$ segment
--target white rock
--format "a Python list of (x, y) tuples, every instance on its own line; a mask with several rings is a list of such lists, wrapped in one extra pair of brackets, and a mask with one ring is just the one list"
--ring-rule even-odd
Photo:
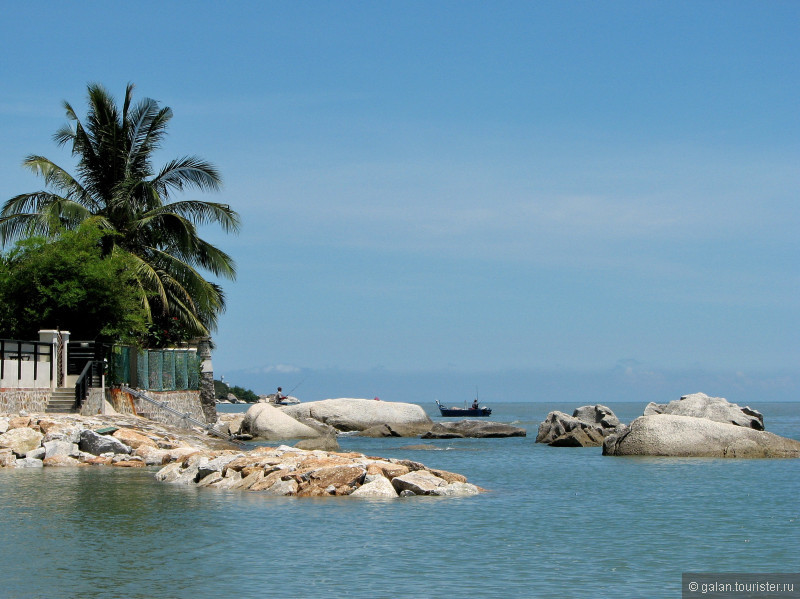
[(378, 497), (397, 498), (398, 494), (390, 480), (384, 476), (380, 475), (368, 475), (365, 479), (367, 482), (349, 495), (352, 497)]
[(800, 441), (777, 436), (771, 433), (697, 417), (666, 414), (654, 414), (639, 417), (620, 433), (606, 438), (603, 447), (603, 454), (621, 456), (635, 455), (654, 456), (752, 458), (777, 458), (800, 457)]
[(480, 492), (477, 486), (466, 482), (455, 482), (439, 487), (432, 490), (431, 494), (439, 496), (465, 496), (476, 495)]
[(359, 431), (383, 424), (418, 428), (420, 433), (430, 430), (432, 422), (422, 407), (415, 404), (352, 398), (338, 398), (300, 404), (281, 408), (286, 414), (295, 418), (311, 418), (342, 431)]
[(54, 440), (45, 442), (43, 446), (45, 450), (45, 458), (52, 457), (58, 455), (74, 456), (79, 450), (78, 445), (67, 440)]
[(305, 439), (319, 437), (319, 432), (299, 422), (279, 409), (269, 404), (263, 403), (258, 403), (249, 408), (242, 422), (241, 427), (242, 432), (251, 434), (255, 437), (267, 440)]
[(405, 491), (410, 491), (417, 495), (428, 495), (438, 488), (447, 485), (446, 481), (426, 470), (417, 470), (401, 476), (396, 477), (391, 481), (393, 486), (398, 493)]
[(42, 433), (37, 432), (30, 428), (23, 427), (9, 430), (0, 436), (0, 448), (6, 448), (10, 449), (19, 457), (24, 457), (26, 453), (39, 447), (43, 437)]

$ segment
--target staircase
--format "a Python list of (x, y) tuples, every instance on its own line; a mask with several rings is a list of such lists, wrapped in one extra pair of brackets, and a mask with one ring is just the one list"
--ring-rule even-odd
[(75, 400), (75, 388), (64, 387), (55, 390), (49, 399), (46, 408), (46, 413), (70, 413), (74, 412)]

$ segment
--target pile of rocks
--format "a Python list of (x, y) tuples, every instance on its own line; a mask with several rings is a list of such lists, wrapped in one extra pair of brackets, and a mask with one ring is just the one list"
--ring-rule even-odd
[(209, 487), (258, 491), (271, 495), (317, 496), (348, 495), (367, 497), (396, 497), (414, 495), (460, 496), (476, 494), (483, 490), (468, 482), (463, 475), (427, 467), (411, 460), (385, 459), (358, 454), (280, 446), (276, 448), (260, 447), (247, 452), (232, 450), (230, 443), (207, 436), (199, 431), (189, 431), (126, 415), (83, 417), (78, 415), (24, 414), (0, 417), (0, 467), (56, 467), (93, 465), (123, 467), (164, 466), (156, 475), (157, 480)]
[(219, 449), (230, 445), (198, 433), (175, 428), (132, 416), (122, 415), (85, 417), (71, 414), (17, 414), (0, 417), (0, 467), (34, 468), (38, 467), (100, 465), (120, 467), (140, 467), (166, 464), (202, 450)]
[(571, 416), (559, 411), (551, 411), (539, 427), (536, 442), (548, 444), (552, 446), (579, 447), (601, 446), (606, 437), (616, 432), (621, 425), (620, 421), (611, 409), (605, 406), (599, 404), (592, 406), (583, 406), (576, 409)]
[(425, 467), (420, 463), (409, 460), (368, 457), (362, 454), (303, 450), (294, 447), (280, 446), (276, 448), (261, 447), (245, 453), (232, 451), (200, 452), (164, 467), (155, 475), (160, 481), (226, 489), (238, 489), (270, 495), (312, 497), (316, 496), (395, 497), (418, 495), (457, 496), (474, 495), (483, 490), (469, 483), (463, 475)]

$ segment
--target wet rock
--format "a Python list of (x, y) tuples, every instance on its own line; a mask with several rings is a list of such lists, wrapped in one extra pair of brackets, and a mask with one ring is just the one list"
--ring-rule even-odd
[(417, 495), (430, 495), (437, 488), (447, 485), (446, 481), (426, 470), (418, 470), (399, 477), (395, 477), (391, 482), (396, 491), (401, 494), (405, 491), (409, 491)]
[(452, 438), (491, 438), (524, 437), (528, 434), (525, 429), (504, 423), (473, 420), (464, 420), (457, 422), (437, 422), (431, 427), (430, 431), (422, 435), (421, 439)]
[(43, 459), (43, 465), (47, 467), (74, 467), (83, 465), (82, 462), (75, 458), (65, 455), (55, 455), (55, 456)]
[(309, 450), (338, 451), (340, 448), (337, 439), (335, 435), (326, 435), (318, 438), (302, 440), (295, 444), (295, 447), (300, 449)]
[(480, 489), (475, 485), (464, 482), (451, 482), (453, 483), (438, 487), (432, 490), (431, 494), (438, 496), (465, 496), (476, 495), (480, 493)]
[(2, 448), (0, 451), (0, 468), (14, 467), (16, 462), (16, 457), (11, 449), (6, 448)]
[(17, 459), (13, 467), (20, 468), (40, 468), (44, 466), (43, 460), (30, 457), (26, 457), (22, 459)]
[(282, 496), (298, 495), (298, 483), (293, 479), (288, 479), (286, 480), (278, 480), (269, 487), (261, 491), (263, 493), (267, 495)]

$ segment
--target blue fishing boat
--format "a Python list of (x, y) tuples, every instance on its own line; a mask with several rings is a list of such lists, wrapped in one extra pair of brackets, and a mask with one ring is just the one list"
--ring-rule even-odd
[(442, 417), (486, 417), (490, 416), (492, 412), (491, 408), (483, 406), (477, 406), (477, 399), (473, 406), (474, 407), (466, 407), (462, 408), (456, 407), (447, 408), (441, 405), (437, 399), (436, 402)]

